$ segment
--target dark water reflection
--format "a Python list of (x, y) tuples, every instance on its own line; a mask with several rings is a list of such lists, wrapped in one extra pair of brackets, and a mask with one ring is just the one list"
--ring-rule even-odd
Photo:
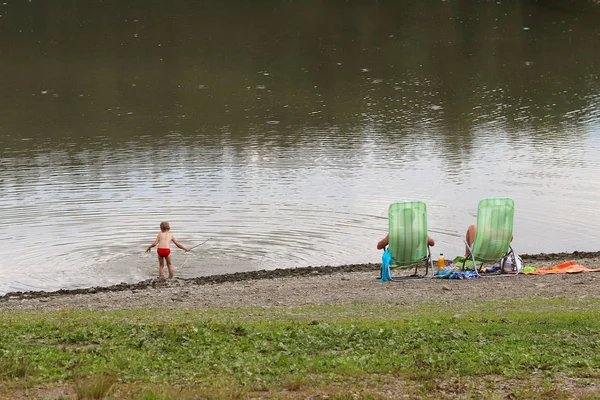
[(422, 199), (428, 203), (430, 228), (438, 243), (436, 249), (452, 256), (461, 252), (463, 230), (474, 221), (478, 199), (490, 196), (510, 196), (516, 199), (515, 247), (522, 252), (597, 250), (600, 153), (599, 7), (583, 2), (395, 2), (242, 2), (53, 1), (8, 2), (0, 6), (0, 137), (0, 215), (6, 227), (0, 236), (7, 248), (0, 264), (0, 293), (13, 290), (52, 289), (147, 279), (157, 272), (154, 257), (140, 252), (154, 237), (160, 220), (170, 219), (177, 238), (189, 246), (213, 238), (191, 255), (174, 254), (179, 277), (253, 269), (378, 261), (375, 242), (385, 233), (387, 204), (401, 199)]

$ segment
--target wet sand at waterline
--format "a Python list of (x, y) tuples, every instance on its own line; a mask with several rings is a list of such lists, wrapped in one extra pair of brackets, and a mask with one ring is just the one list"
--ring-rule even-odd
[[(255, 271), (187, 279), (176, 278), (169, 280), (153, 279), (137, 283), (50, 292), (16, 292), (0, 297), (0, 310), (46, 311), (63, 310), (94, 310), (220, 308), (255, 307), (290, 307), (312, 305), (370, 305), (393, 306), (441, 301), (450, 304), (478, 299), (490, 301), (510, 299), (597, 298), (600, 294), (600, 272), (592, 272), (535, 276), (525, 275), (463, 280), (430, 279), (380, 283), (377, 279), (379, 272), (379, 264), (361, 264), (357, 265), (331, 266)], [(575, 252), (569, 253), (522, 255), (525, 264), (536, 267), (550, 266), (573, 260), (589, 268), (600, 268), (600, 252)]]

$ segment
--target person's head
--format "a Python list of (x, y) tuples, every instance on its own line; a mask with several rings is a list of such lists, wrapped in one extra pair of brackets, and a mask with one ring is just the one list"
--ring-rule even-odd
[(170, 230), (170, 226), (168, 222), (166, 221), (164, 221), (160, 223), (160, 227), (161, 231), (168, 231)]

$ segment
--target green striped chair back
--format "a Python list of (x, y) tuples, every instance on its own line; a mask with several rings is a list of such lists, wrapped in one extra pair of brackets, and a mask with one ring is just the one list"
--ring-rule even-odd
[(483, 199), (479, 202), (477, 218), (477, 229), (472, 249), (473, 254), (476, 259), (487, 260), (503, 258), (508, 253), (513, 233), (514, 201), (509, 198), (489, 198)]
[(394, 203), (389, 206), (389, 252), (395, 266), (408, 266), (422, 260), (428, 258), (427, 217), (427, 211), (425, 203), (418, 201), (412, 202), (402, 202)]

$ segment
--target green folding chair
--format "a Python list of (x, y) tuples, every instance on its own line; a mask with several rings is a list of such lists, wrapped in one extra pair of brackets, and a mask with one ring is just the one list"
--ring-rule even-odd
[[(418, 201), (412, 202), (400, 202), (391, 204), (388, 211), (389, 223), (389, 242), (388, 249), (391, 259), (390, 270), (400, 269), (409, 269), (415, 266), (414, 274), (409, 276), (393, 277), (390, 271), (390, 280), (395, 281), (399, 281), (409, 279), (422, 279), (428, 277), (428, 271), (432, 271), (430, 277), (433, 277), (433, 268), (430, 250), (428, 243), (427, 226), (427, 209), (425, 203)], [(418, 274), (418, 266), (424, 265), (426, 271), (421, 275)]]
[(515, 276), (519, 271), (515, 270), (516, 273), (506, 274), (480, 275), (484, 263), (489, 262), (500, 262), (500, 273), (504, 272), (505, 263), (510, 257), (514, 257), (514, 252), (511, 246), (511, 242), (513, 234), (514, 200), (507, 198), (487, 198), (480, 201), (478, 207), (476, 231), (474, 241), (470, 246), (465, 239), (465, 243), (469, 253), (466, 257), (462, 258), (462, 267), (458, 261), (456, 264), (464, 270), (470, 264), (477, 275), (486, 277), (497, 276)]

